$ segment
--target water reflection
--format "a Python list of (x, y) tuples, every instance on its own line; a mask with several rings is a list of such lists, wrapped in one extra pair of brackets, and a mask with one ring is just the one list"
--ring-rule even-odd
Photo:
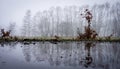
[(19, 42), (6, 42), (2, 41), (4, 42), (0, 42), (0, 46), (2, 47), (7, 46), (13, 46), (13, 47)]
[[(14, 64), (18, 63), (18, 59), (21, 60), (19, 63), (22, 67), (22, 63), (23, 64), (27, 66), (30, 66), (35, 67), (33, 66), (38, 66), (38, 68), (44, 67), (48, 67), (52, 69), (55, 67), (59, 67), (54, 69), (56, 69), (63, 67), (62, 68), (62, 69), (66, 69), (66, 67), (70, 68), (81, 69), (86, 69), (84, 68), (92, 69), (90, 68), (99, 69), (118, 69), (120, 68), (119, 63), (120, 65), (120, 57), (119, 53), (120, 51), (120, 47), (119, 43), (104, 43), (86, 42), (63, 42), (55, 44), (54, 43), (46, 42), (31, 42), (27, 44), (23, 43), (10, 43), (6, 44), (6, 43), (1, 44), (0, 51), (1, 52), (4, 50), (5, 52), (6, 53), (2, 54), (3, 53), (0, 53), (2, 61), (1, 59), (0, 61), (2, 64), (3, 60), (2, 62), (3, 59), (5, 61), (6, 59), (3, 58), (7, 58), (7, 59), (6, 63), (7, 63), (11, 62), (7, 60), (12, 60), (13, 65)], [(9, 52), (10, 53), (11, 53), (12, 55), (10, 59), (7, 54), (6, 56), (5, 54)], [(14, 55), (12, 53), (16, 52)], [(10, 50), (7, 49), (12, 49), (12, 51)], [(11, 59), (14, 58), (16, 58), (15, 59)], [(16, 56), (17, 55), (19, 56)], [(1, 64), (0, 65), (1, 67)]]
[[(96, 45), (92, 42), (85, 42), (85, 51), (86, 51), (85, 55), (86, 53), (85, 57), (81, 62), (86, 68), (90, 66), (91, 66), (91, 65), (93, 61), (93, 59), (90, 52), (92, 52), (90, 50), (92, 49), (90, 48)], [(83, 64), (83, 62), (84, 62), (84, 63)]]

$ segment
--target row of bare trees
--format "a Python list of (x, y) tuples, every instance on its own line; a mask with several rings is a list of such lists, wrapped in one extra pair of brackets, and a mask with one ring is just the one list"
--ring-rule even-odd
[[(95, 5), (91, 7), (86, 6), (80, 7), (75, 6), (71, 6), (63, 8), (59, 7), (53, 7), (48, 10), (42, 11), (38, 11), (34, 16), (29, 9), (26, 13), (24, 17), (22, 31), (22, 36), (32, 36), (30, 37), (39, 36), (56, 36), (54, 35), (63, 36), (76, 36), (79, 34), (76, 32), (83, 33), (85, 31), (84, 26), (87, 26), (87, 21), (86, 21), (82, 18), (80, 14), (84, 8), (89, 8), (92, 13), (94, 18), (92, 19), (91, 23), (91, 29), (95, 29), (94, 30), (93, 32), (99, 34), (99, 36), (110, 36), (108, 35), (114, 33), (114, 36), (120, 36), (119, 25), (120, 20), (119, 18), (120, 12), (119, 14), (120, 8), (119, 10), (120, 4), (120, 3), (116, 3), (112, 5), (108, 3), (104, 3), (106, 4), (99, 5)], [(79, 31), (78, 29), (79, 27)]]

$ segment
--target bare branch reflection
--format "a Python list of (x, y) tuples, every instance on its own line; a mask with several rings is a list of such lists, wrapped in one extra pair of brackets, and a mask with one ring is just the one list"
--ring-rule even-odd
[[(120, 44), (116, 43), (103, 43), (87, 42), (66, 42), (54, 44), (47, 42), (43, 43), (41, 42), (37, 42), (34, 46), (34, 44), (27, 45), (29, 46), (25, 45), (24, 44), (23, 51), (24, 55), (27, 62), (31, 62), (30, 61), (31, 58), (35, 58), (34, 61), (39, 62), (44, 62), (48, 63), (52, 66), (71, 66), (75, 67), (78, 66), (82, 66), (86, 68), (90, 67), (94, 68), (98, 67), (103, 68), (107, 69), (105, 68), (111, 67), (115, 68), (117, 66), (114, 64), (120, 64), (120, 62), (116, 60), (120, 58), (120, 57), (118, 53), (118, 52), (120, 49), (118, 45)], [(116, 50), (117, 48), (117, 52)], [(33, 62), (33, 59), (32, 60)]]

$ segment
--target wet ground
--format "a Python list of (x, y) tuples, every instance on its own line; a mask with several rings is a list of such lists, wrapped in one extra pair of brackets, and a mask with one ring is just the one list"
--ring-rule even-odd
[(54, 42), (30, 42), (32, 43), (26, 42), (8, 42), (10, 43), (5, 42), (4, 43), (0, 43), (0, 69), (120, 69), (120, 43), (114, 42), (111, 43), (107, 42), (100, 42), (102, 43), (96, 42), (58, 42), (60, 43)]

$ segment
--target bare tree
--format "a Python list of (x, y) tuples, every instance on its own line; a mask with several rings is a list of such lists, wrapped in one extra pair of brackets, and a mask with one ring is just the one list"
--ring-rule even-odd
[(22, 35), (27, 37), (28, 35), (28, 37), (31, 36), (31, 12), (32, 11), (28, 10), (25, 15), (24, 18), (23, 22)]
[[(105, 3), (105, 4), (91, 6), (90, 8), (92, 8), (91, 12), (92, 12), (94, 18), (92, 18), (92, 20), (88, 17), (86, 17), (87, 21), (87, 22), (81, 17), (80, 16), (80, 11), (85, 8), (84, 6), (82, 7), (72, 6), (68, 7), (68, 6), (64, 8), (58, 7), (53, 7), (48, 10), (42, 11), (43, 12), (38, 11), (34, 16), (34, 17), (31, 18), (31, 14), (30, 10), (27, 11), (24, 17), (22, 33), (25, 36), (29, 36), (33, 35), (38, 36), (56, 36), (54, 35), (63, 36), (77, 36), (77, 35), (76, 31), (78, 27), (79, 29), (79, 30), (82, 34), (85, 31), (84, 26), (86, 26), (91, 20), (91, 29), (93, 29), (97, 32), (95, 33), (101, 34), (98, 36), (104, 36), (108, 34), (108, 33), (110, 34), (114, 32), (111, 30), (114, 30), (116, 36), (120, 36), (120, 32), (119, 29), (120, 24), (119, 23), (120, 21), (119, 14), (120, 16), (119, 11), (120, 3), (116, 3), (111, 6), (109, 3)], [(88, 11), (87, 14), (90, 14)]]

